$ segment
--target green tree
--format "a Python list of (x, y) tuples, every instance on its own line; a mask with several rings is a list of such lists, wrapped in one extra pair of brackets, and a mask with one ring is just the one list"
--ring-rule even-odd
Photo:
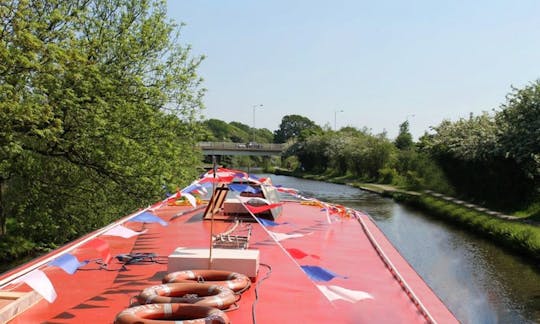
[(366, 136), (366, 130), (360, 131), (353, 127), (348, 126), (342, 128), (337, 132), (328, 129), (325, 133), (328, 138), (328, 144), (325, 153), (329, 160), (329, 167), (338, 174), (344, 175), (349, 171), (354, 173), (355, 167), (352, 162), (354, 151), (356, 150), (359, 143), (358, 139)]
[(395, 147), (383, 134), (376, 136), (369, 134), (362, 134), (357, 136), (351, 147), (352, 147), (350, 158), (348, 160), (350, 164), (349, 169), (357, 176), (369, 181), (377, 181), (381, 169), (387, 168), (393, 162)]
[(413, 139), (411, 134), (409, 130), (409, 123), (407, 119), (406, 121), (399, 125), (399, 133), (394, 142), (394, 144), (398, 149), (402, 150), (406, 150), (411, 149), (414, 143), (413, 144)]
[[(433, 128), (435, 133), (421, 139), (421, 148), (434, 158), (444, 171), (446, 177), (457, 193), (469, 199), (476, 200), (496, 208), (510, 209), (530, 199), (534, 192), (534, 183), (532, 178), (528, 177), (526, 172), (519, 162), (510, 155), (502, 154), (504, 146), (500, 138), (506, 133), (497, 124), (494, 117), (485, 113), (479, 116), (470, 115), (468, 119), (461, 119), (455, 122), (444, 121), (438, 126)], [(525, 143), (530, 140), (525, 137), (516, 139)]]
[(462, 118), (455, 122), (445, 120), (439, 125), (433, 128), (435, 135), (422, 139), (424, 147), (438, 154), (448, 154), (456, 158), (469, 161), (482, 160), (487, 160), (495, 156), (498, 153), (497, 126), (493, 117), (486, 112), (478, 116), (470, 115), (468, 119)]
[(297, 115), (287, 115), (283, 117), (278, 130), (274, 131), (274, 143), (285, 143), (290, 139), (295, 138), (299, 140), (302, 140), (310, 135), (315, 134), (321, 131), (321, 127), (316, 124), (308, 118), (303, 116)]
[(200, 158), (195, 148), (203, 91), (196, 70), (202, 58), (190, 58), (190, 49), (179, 44), (179, 27), (167, 20), (165, 1), (84, 0), (64, 1), (38, 0), (14, 1), (0, 3), (0, 62), (0, 155), (0, 208), (3, 233), (7, 230), (44, 244), (58, 244), (104, 224), (155, 199), (163, 194), (162, 184), (173, 188), (188, 181), (197, 173), (193, 167)]
[(326, 154), (328, 146), (328, 137), (324, 134), (320, 134), (316, 135), (313, 135), (309, 137), (304, 141), (296, 143), (290, 146), (288, 150), (285, 154), (285, 157), (294, 155), (298, 157), (299, 166), (302, 171), (315, 172), (322, 172), (327, 169), (329, 161), (327, 154)]
[(261, 128), (261, 129), (254, 128), (242, 123), (233, 121), (229, 123), (230, 125), (235, 127), (243, 131), (250, 136), (245, 139), (249, 139), (250, 142), (253, 138), (253, 140), (258, 143), (271, 143), (273, 139), (273, 133), (269, 130), (265, 128)]
[(246, 142), (248, 133), (231, 125), (224, 121), (216, 119), (210, 119), (203, 122), (203, 126), (211, 132), (212, 136), (209, 140), (212, 141), (223, 141), (230, 142), (228, 141), (237, 142)]
[(500, 145), (501, 154), (508, 158), (512, 158), (524, 168), (530, 178), (534, 178), (538, 185), (540, 182), (540, 79), (521, 89), (515, 89), (507, 97), (506, 103), (501, 106), (501, 110), (496, 114), (496, 123), (498, 131), (498, 138)]

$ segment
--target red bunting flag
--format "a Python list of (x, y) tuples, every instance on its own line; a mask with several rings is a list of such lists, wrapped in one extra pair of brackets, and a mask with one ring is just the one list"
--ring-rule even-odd
[(108, 243), (101, 239), (97, 238), (90, 241), (81, 247), (82, 248), (89, 249), (93, 249), (98, 251), (102, 259), (103, 263), (108, 264), (112, 258), (111, 254), (110, 253), (110, 248)]
[(316, 259), (320, 259), (320, 257), (316, 255), (312, 254), (308, 254), (301, 250), (294, 248), (289, 248), (287, 249), (286, 249), (293, 258), (298, 259), (302, 259), (308, 256), (310, 256)]
[(284, 203), (271, 203), (273, 204), (258, 206), (252, 206), (247, 204), (245, 205), (248, 210), (252, 213), (255, 214), (263, 212), (282, 205)]
[(294, 195), (298, 194), (298, 190), (297, 189), (281, 187), (277, 187), (277, 191), (287, 193)]
[(201, 183), (230, 183), (233, 181), (234, 177), (235, 176), (224, 176), (213, 178), (215, 177), (210, 176), (209, 177), (205, 177), (198, 182)]

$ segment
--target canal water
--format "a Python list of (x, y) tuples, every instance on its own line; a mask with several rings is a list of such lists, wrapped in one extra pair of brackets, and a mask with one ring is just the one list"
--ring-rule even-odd
[(461, 323), (540, 323), (540, 266), (530, 264), (487, 241), (461, 229), (430, 217), (424, 213), (397, 203), (391, 199), (348, 186), (282, 176), (271, 175), (274, 184), (299, 189), (302, 195), (312, 197), (328, 202), (341, 204), (369, 213), (386, 236), (443, 301)]

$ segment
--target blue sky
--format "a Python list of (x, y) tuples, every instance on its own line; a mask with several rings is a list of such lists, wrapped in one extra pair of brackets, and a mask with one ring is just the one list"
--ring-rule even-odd
[(277, 130), (284, 115), (295, 114), (307, 117), (320, 125), (366, 127), (376, 134), (386, 130), (391, 139), (397, 135), (399, 124), (408, 118), (415, 139), (445, 119), (455, 120), (499, 108), (512, 86), (520, 88), (540, 77), (540, 0), (500, 1), (427, 1), (302, 1), (168, 0), (169, 16), (177, 22), (183, 22), (181, 42), (192, 46), (192, 54), (206, 56), (199, 70), (206, 90), (204, 117), (241, 122), (253, 127), (253, 105), (264, 104), (255, 110), (255, 127)]

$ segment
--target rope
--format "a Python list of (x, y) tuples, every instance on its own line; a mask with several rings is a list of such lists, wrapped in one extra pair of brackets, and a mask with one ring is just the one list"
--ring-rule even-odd
[(240, 223), (238, 219), (236, 219), (234, 224), (230, 229), (226, 231), (216, 235), (217, 236), (221, 235), (222, 236), (226, 236), (230, 234), (235, 231), (239, 224)]
[(269, 264), (260, 263), (260, 265), (265, 267), (269, 270), (261, 280), (257, 281), (257, 283), (254, 290), (255, 294), (255, 299), (252, 305), (252, 320), (253, 324), (256, 324), (256, 307), (258, 300), (259, 296), (258, 295), (258, 291), (260, 284), (264, 281), (269, 278), (272, 272), (272, 268)]

